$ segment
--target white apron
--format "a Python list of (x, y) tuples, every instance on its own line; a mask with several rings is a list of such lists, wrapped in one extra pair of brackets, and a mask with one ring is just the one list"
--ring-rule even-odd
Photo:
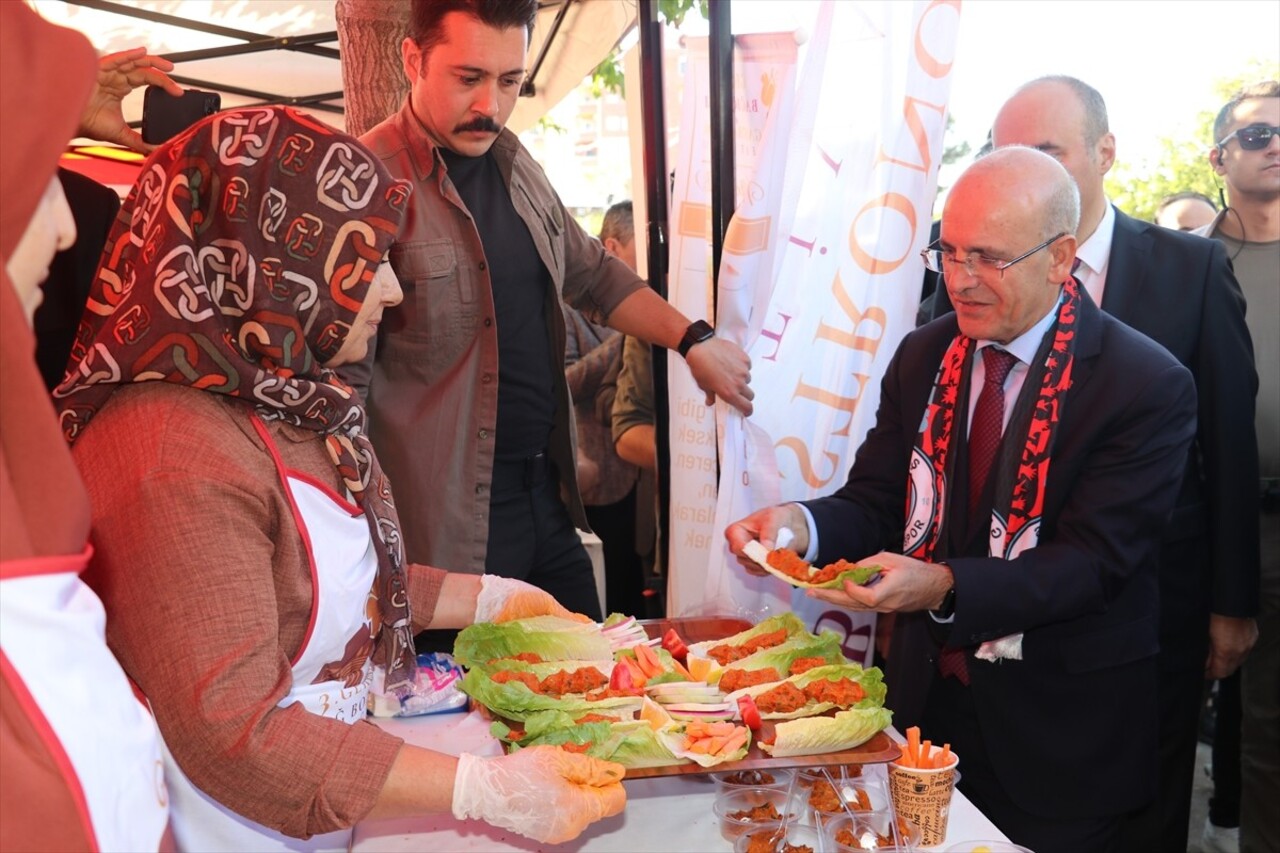
[(6, 561), (0, 564), (0, 676), (7, 681), (61, 771), (96, 851), (158, 851), (170, 815), (158, 733), (152, 717), (134, 693), (128, 679), (105, 643), (105, 612), (97, 595), (78, 578), (93, 551), (89, 547), (81, 554)]
[[(296, 523), (308, 551), (312, 577), (312, 617), (310, 629), (292, 663), (293, 687), (278, 707), (300, 702), (308, 711), (350, 724), (364, 718), (372, 670), (369, 662), (345, 679), (337, 677), (312, 684), (325, 666), (342, 660), (349, 642), (359, 631), (368, 636), (373, 626), (367, 611), (378, 566), (369, 526), (362, 510), (305, 474), (285, 469), (268, 433), (255, 416), (254, 425), (272, 453), (294, 511)], [(171, 794), (174, 830), (180, 850), (199, 851), (349, 851), (353, 830), (336, 831), (302, 840), (286, 836), (239, 815), (212, 799), (188, 780), (166, 748), (165, 769)]]

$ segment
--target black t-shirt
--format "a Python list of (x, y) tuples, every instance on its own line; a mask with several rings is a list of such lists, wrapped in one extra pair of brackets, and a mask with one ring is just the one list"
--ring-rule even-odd
[(497, 164), (491, 153), (472, 159), (441, 148), (450, 179), (472, 216), (484, 249), (494, 298), (499, 350), (499, 381), (495, 449), (498, 459), (519, 459), (546, 450), (554, 421), (555, 412), (552, 350), (546, 313), (550, 277), (523, 220), (517, 214)]

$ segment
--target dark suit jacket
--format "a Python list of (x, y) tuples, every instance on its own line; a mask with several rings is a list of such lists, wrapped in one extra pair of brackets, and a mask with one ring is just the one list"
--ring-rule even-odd
[[(1102, 312), (1083, 294), (1075, 360), (1049, 471), (1038, 546), (1011, 560), (937, 553), (955, 572), (956, 603), (949, 644), (963, 647), (1024, 631), (1022, 661), (970, 662), (971, 690), (997, 776), (1013, 801), (1028, 812), (1050, 816), (1114, 814), (1141, 806), (1155, 791), (1157, 608), (1155, 559), (1161, 531), (1169, 516), (1195, 428), (1195, 391), (1190, 375), (1166, 351)], [(856, 559), (902, 546), (909, 458), (940, 360), (958, 329), (952, 314), (908, 334), (895, 355), (882, 382), (877, 422), (859, 449), (848, 481), (835, 495), (807, 503), (817, 526), (820, 565), (841, 557)], [(899, 615), (889, 665), (890, 704), (898, 727), (918, 723), (938, 646), (920, 633), (931, 617), (921, 613)]]
[[(1167, 670), (1203, 667), (1207, 648), (1207, 628), (1209, 612), (1230, 616), (1255, 616), (1259, 584), (1258, 467), (1254, 421), (1257, 380), (1251, 341), (1245, 322), (1244, 297), (1220, 242), (1140, 222), (1117, 210), (1102, 309), (1162, 345), (1193, 373), (1199, 398), (1197, 438), (1189, 453), (1176, 507), (1165, 530), (1160, 560), (1162, 666)], [(936, 289), (934, 318), (953, 311), (945, 286)]]

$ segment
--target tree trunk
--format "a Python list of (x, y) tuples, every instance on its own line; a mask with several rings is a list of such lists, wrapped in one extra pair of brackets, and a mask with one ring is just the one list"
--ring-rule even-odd
[(410, 0), (336, 0), (336, 17), (340, 48), (344, 93), (346, 131), (351, 135), (360, 136), (400, 108), (409, 91), (408, 82), (403, 72), (401, 60), (401, 43), (407, 34), (410, 11)]

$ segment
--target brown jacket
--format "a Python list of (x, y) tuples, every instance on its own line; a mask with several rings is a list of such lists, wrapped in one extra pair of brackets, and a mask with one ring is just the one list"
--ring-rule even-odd
[[(396, 177), (413, 181), (415, 189), (400, 241), (394, 245), (389, 258), (404, 290), (404, 303), (385, 313), (375, 352), (362, 364), (343, 370), (354, 385), (366, 390), (371, 439), (394, 490), (409, 560), (458, 571), (484, 572), (497, 411), (498, 343), (493, 299), (485, 251), (471, 218), (447, 174), (445, 166), (407, 101), (404, 107), (361, 138)], [(506, 180), (515, 209), (526, 225), (555, 287), (556, 303), (545, 306), (553, 357), (564, 363), (566, 332), (560, 305), (566, 302), (601, 324), (618, 304), (646, 284), (573, 221), (541, 169), (513, 133), (504, 130), (491, 149)], [(573, 414), (565, 375), (555, 372), (556, 418), (548, 449), (565, 486), (565, 501), (577, 526), (587, 527), (576, 483)]]
[[(289, 836), (303, 837), (349, 827), (372, 809), (402, 742), (365, 720), (351, 725), (305, 712), (301, 704), (278, 707), (292, 687), (291, 662), (306, 638), (313, 604), (308, 546), (299, 532), (293, 509), (270, 454), (252, 426), (249, 405), (165, 382), (126, 386), (115, 393), (72, 449), (93, 503), (95, 559), (90, 576), (108, 611), (107, 638), (126, 672), (148, 698), (168, 748), (193, 784), (234, 811)], [(283, 463), (342, 494), (343, 487), (319, 433), (273, 421), (267, 425)], [(409, 566), (408, 585), (416, 629), (425, 628), (438, 600), (443, 573), (420, 566)]]

